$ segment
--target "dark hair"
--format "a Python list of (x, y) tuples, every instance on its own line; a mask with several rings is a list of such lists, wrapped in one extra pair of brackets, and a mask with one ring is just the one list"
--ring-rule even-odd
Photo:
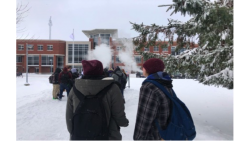
[(71, 69), (73, 67), (71, 66), (67, 66), (67, 69)]

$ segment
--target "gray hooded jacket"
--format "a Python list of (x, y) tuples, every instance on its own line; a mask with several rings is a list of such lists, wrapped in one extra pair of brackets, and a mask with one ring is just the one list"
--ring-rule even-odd
[[(121, 140), (122, 138), (120, 131), (120, 126), (123, 127), (127, 127), (129, 122), (124, 112), (125, 110), (123, 98), (120, 90), (118, 86), (117, 85), (113, 85), (104, 97), (103, 100), (104, 105), (109, 129), (109, 139), (112, 140)], [(102, 80), (80, 79), (76, 79), (75, 81), (75, 85), (76, 89), (80, 91), (83, 95), (94, 95), (96, 94), (105, 87), (112, 83), (114, 80), (111, 78), (105, 78)], [(72, 122), (71, 120), (76, 109), (80, 101), (76, 96), (72, 88), (71, 90), (67, 101), (66, 112), (66, 118), (67, 128), (70, 134), (71, 134), (72, 126)]]
[[(114, 81), (118, 82), (119, 81), (119, 76), (122, 76), (123, 76), (123, 79), (127, 80), (126, 76), (125, 75), (120, 69), (121, 68), (117, 68), (114, 72), (112, 76), (114, 79)], [(120, 75), (118, 76), (116, 75)]]

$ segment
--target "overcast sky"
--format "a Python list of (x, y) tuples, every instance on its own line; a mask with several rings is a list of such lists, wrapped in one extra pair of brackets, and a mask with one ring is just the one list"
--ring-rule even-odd
[[(174, 14), (170, 17), (170, 12), (166, 12), (167, 7), (158, 7), (158, 5), (167, 4), (171, 4), (173, 0), (17, 0), (15, 4), (20, 4), (21, 1), (23, 5), (28, 4), (30, 9), (26, 16), (21, 24), (17, 25), (17, 30), (25, 28), (25, 32), (16, 32), (16, 38), (31, 38), (32, 35), (36, 39), (49, 39), (49, 26), (48, 26), (50, 15), (52, 18), (51, 39), (57, 39), (69, 41), (72, 40), (69, 36), (72, 34), (74, 28), (75, 41), (88, 41), (88, 38), (83, 34), (82, 30), (105, 29), (118, 29), (118, 37), (120, 38), (124, 37), (127, 38), (131, 38), (140, 35), (132, 29), (132, 25), (128, 22), (142, 23), (147, 24), (167, 25), (168, 21), (167, 18), (177, 19), (181, 21), (186, 21), (191, 18), (188, 16), (185, 17), (179, 14)], [(25, 37), (28, 35), (30, 37)]]

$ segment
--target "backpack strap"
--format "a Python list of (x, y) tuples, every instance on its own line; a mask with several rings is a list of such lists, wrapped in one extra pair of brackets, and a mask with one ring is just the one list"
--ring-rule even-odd
[[(161, 90), (162, 90), (165, 95), (174, 103), (176, 103), (176, 99), (175, 101), (174, 97), (177, 98), (175, 93), (174, 92), (172, 88), (171, 90), (173, 94), (173, 96), (171, 96), (169, 92), (168, 92), (164, 86), (157, 82), (158, 81), (146, 79), (143, 83), (148, 82), (153, 84)], [(161, 127), (160, 127), (158, 122), (156, 119), (154, 120), (157, 127), (159, 131), (162, 131)], [(175, 110), (174, 112), (173, 109), (171, 114), (175, 115)], [(174, 107), (174, 104), (173, 105)]]
[(107, 94), (108, 90), (110, 90), (110, 88), (114, 85), (112, 84), (116, 84), (113, 82), (107, 86), (96, 94), (96, 96), (97, 96), (99, 100), (101, 100), (99, 103), (101, 108), (102, 114), (103, 115), (106, 117), (102, 118), (102, 123), (106, 126), (102, 126), (102, 133), (110, 134), (109, 133), (109, 131), (106, 131), (106, 129), (108, 126), (107, 119), (104, 106), (102, 102), (103, 97)]
[(172, 97), (171, 94), (167, 91), (165, 87), (159, 83), (157, 81), (153, 80), (146, 79), (146, 81), (145, 79), (143, 83), (148, 82), (153, 84), (164, 92), (165, 95), (173, 101), (175, 101), (174, 97), (177, 97), (173, 89), (171, 89), (171, 91), (173, 95)]
[(167, 92), (167, 89), (162, 85), (156, 81), (154, 80), (150, 80), (146, 79), (143, 83), (145, 82), (149, 82), (154, 84), (156, 86), (163, 91), (166, 96), (171, 99), (171, 101), (177, 104), (180, 103), (183, 105), (185, 105), (176, 95), (173, 89), (171, 87), (171, 91), (169, 91), (173, 94), (171, 96), (168, 90)]
[(80, 101), (84, 101), (85, 97), (80, 91), (76, 89), (75, 84), (73, 87), (73, 90), (75, 94)]
[(117, 84), (115, 82), (111, 82), (110, 84), (97, 93), (96, 96), (98, 96), (98, 98), (103, 98), (104, 96), (107, 92), (112, 86), (113, 84)]
[[(173, 96), (169, 95), (171, 94), (166, 90), (166, 88), (156, 81), (154, 80), (149, 80), (147, 79), (142, 83), (149, 82), (153, 84), (163, 91), (165, 95), (169, 98), (170, 98), (173, 103), (173, 106), (177, 106), (177, 108), (179, 104), (177, 103), (182, 103), (180, 104), (185, 105), (181, 100), (178, 99), (180, 98), (178, 98), (172, 88), (171, 90), (173, 94)], [(159, 128), (159, 125), (156, 119), (155, 120), (156, 124), (159, 130), (161, 130), (161, 128)], [(176, 115), (175, 110), (172, 110), (172, 114), (171, 112), (172, 115)], [(189, 111), (187, 110), (188, 111), (187, 113), (191, 118), (191, 115)], [(193, 120), (192, 121), (193, 123)]]

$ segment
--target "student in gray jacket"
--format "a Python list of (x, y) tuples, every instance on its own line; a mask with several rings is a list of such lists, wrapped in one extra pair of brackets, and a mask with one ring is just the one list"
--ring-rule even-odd
[[(125, 109), (121, 92), (118, 86), (114, 84), (107, 92), (105, 96), (103, 98), (103, 102), (106, 115), (107, 119), (107, 122), (109, 130), (109, 139), (112, 140), (122, 140), (122, 137), (120, 131), (120, 127), (127, 127), (129, 122), (127, 118), (126, 119)], [(111, 78), (105, 78), (103, 75), (103, 66), (101, 62), (97, 60), (88, 60), (90, 61), (83, 60), (82, 63), (84, 74), (81, 79), (75, 79), (75, 86), (77, 90), (81, 92), (84, 96), (89, 95), (94, 95), (98, 93), (98, 92), (110, 84), (115, 81)], [(75, 94), (72, 88), (71, 90), (67, 101), (66, 116), (66, 120), (68, 132), (71, 134), (72, 128), (72, 122), (71, 120), (76, 109), (80, 101)]]

